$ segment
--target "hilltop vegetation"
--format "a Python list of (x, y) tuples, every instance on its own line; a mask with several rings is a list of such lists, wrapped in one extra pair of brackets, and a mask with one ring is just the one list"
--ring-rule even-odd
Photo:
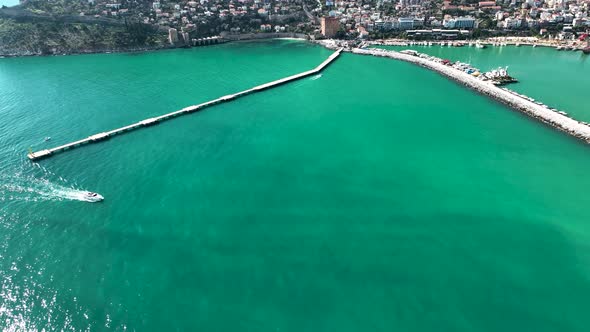
[(21, 8), (22, 7), (0, 9), (0, 55), (10, 56), (29, 55), (40, 55), (80, 53), (150, 49), (166, 47), (166, 35), (153, 26), (137, 22), (129, 18), (124, 18), (117, 20), (100, 19), (66, 14), (62, 11), (60, 6), (52, 6), (53, 12), (49, 14), (41, 9)]
[(17, 22), (11, 19), (0, 19), (0, 55), (44, 55), (68, 53), (87, 53), (107, 51), (128, 50), (165, 47), (165, 38), (153, 31), (147, 30), (137, 26), (120, 27), (106, 26), (98, 24), (93, 25), (78, 23), (44, 22), (37, 23), (25, 22)]

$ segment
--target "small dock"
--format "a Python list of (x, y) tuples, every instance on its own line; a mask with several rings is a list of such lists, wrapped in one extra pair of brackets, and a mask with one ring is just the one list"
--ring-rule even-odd
[(52, 148), (29, 153), (28, 158), (32, 161), (34, 161), (51, 156), (57, 153), (61, 152), (90, 143), (96, 143), (107, 139), (113, 136), (144, 127), (151, 126), (163, 121), (182, 115), (192, 113), (217, 104), (231, 101), (237, 98), (290, 82), (319, 73), (335, 60), (342, 53), (342, 48), (340, 48), (314, 69), (280, 79), (251, 88), (234, 94), (226, 95), (210, 101), (196, 105), (186, 107), (180, 110), (169, 113), (163, 115), (142, 120), (136, 123), (119, 128), (95, 134), (83, 139)]

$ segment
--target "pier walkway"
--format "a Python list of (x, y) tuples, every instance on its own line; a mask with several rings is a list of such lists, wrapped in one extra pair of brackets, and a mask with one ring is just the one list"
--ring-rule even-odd
[(156, 124), (162, 121), (170, 119), (180, 115), (191, 113), (219, 103), (227, 102), (246, 95), (264, 90), (312, 75), (317, 74), (334, 61), (341, 53), (343, 49), (338, 49), (324, 61), (319, 65), (313, 69), (254, 87), (234, 94), (226, 95), (210, 101), (196, 105), (186, 107), (180, 110), (159, 116), (146, 119), (123, 127), (92, 135), (86, 138), (52, 148), (29, 153), (28, 158), (33, 161), (51, 156), (51, 155), (71, 149), (79, 146), (104, 140), (115, 135), (131, 131), (140, 128)]

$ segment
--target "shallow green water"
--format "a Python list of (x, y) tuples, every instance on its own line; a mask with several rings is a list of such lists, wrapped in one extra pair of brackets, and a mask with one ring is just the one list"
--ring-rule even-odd
[(413, 49), (442, 58), (457, 61), (467, 62), (485, 71), (508, 66), (508, 72), (520, 81), (507, 87), (539, 100), (548, 105), (569, 113), (572, 117), (586, 122), (590, 122), (590, 109), (588, 101), (589, 96), (588, 87), (590, 83), (590, 56), (586, 55), (581, 52), (563, 51), (558, 51), (553, 48), (524, 46), (519, 47), (513, 46), (495, 47), (489, 46), (484, 49), (478, 49), (474, 47), (422, 46), (411, 46), (402, 47), (378, 46), (383, 48), (396, 50)]
[[(340, 331), (378, 330), (433, 331), (585, 331), (590, 322), (587, 312), (590, 295), (590, 219), (587, 171), (590, 159), (588, 146), (417, 66), (387, 59), (344, 54), (319, 77), (308, 78), (154, 126), (64, 153), (33, 165), (25, 160), (26, 148), (52, 146), (200, 102), (317, 66), (331, 51), (299, 42), (271, 42), (227, 44), (213, 47), (129, 55), (103, 55), (10, 59), (0, 60), (0, 302), (0, 320), (6, 328), (63, 330)], [(88, 204), (74, 199), (79, 189), (95, 190), (107, 198), (102, 204)]]

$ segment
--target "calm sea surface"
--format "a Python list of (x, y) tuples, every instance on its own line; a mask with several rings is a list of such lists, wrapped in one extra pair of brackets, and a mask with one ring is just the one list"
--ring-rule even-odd
[[(313, 68), (332, 52), (303, 42), (275, 41), (226, 44), (218, 46), (148, 53), (0, 59), (0, 324), (4, 330), (185, 331), (586, 331), (590, 325), (590, 176), (590, 147), (420, 67), (388, 59), (344, 54), (321, 74), (240, 99), (33, 163), (26, 159), (27, 148), (47, 148)], [(577, 93), (578, 85), (589, 86), (588, 63), (538, 48), (518, 62), (508, 52), (530, 52), (525, 48), (505, 48), (495, 62), (480, 62), (467, 47), (458, 51), (456, 59), (469, 60), (483, 68), (507, 65), (522, 82), (514, 86), (556, 107), (590, 117), (586, 93)], [(80, 190), (94, 190), (107, 197), (102, 204), (79, 202)], [(562, 84), (561, 76), (536, 72), (547, 65), (559, 72), (573, 72), (571, 84)]]

